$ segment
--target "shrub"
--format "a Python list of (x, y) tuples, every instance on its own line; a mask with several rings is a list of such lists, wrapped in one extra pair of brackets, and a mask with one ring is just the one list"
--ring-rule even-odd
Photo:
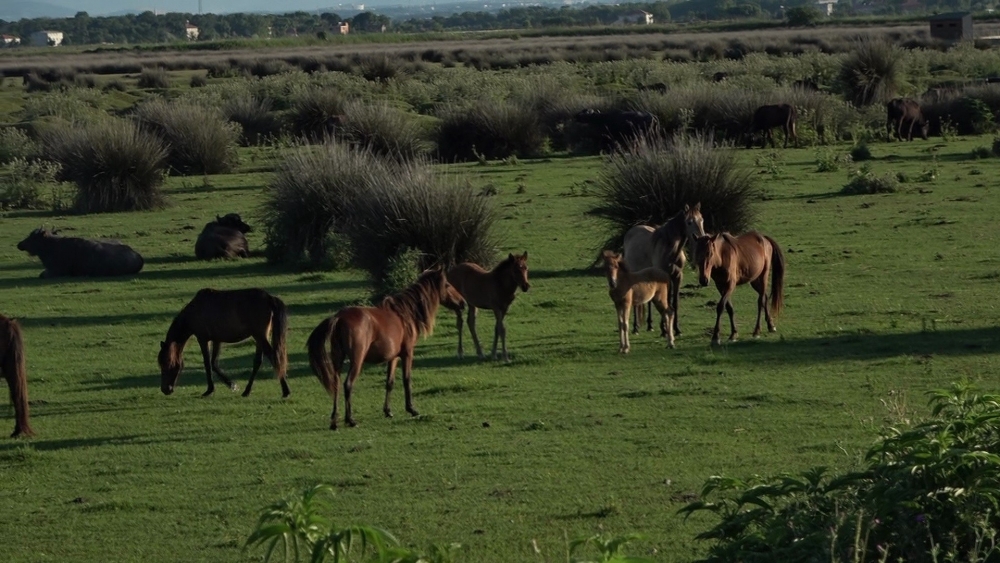
[(857, 106), (865, 106), (876, 103), (883, 103), (895, 96), (903, 77), (903, 59), (901, 51), (885, 39), (873, 39), (869, 37), (857, 40), (852, 51), (842, 63), (839, 74), (840, 86), (846, 98)]
[(993, 138), (991, 147), (991, 151), (994, 156), (1000, 157), (1000, 136)]
[(106, 92), (115, 91), (123, 92), (127, 90), (126, 84), (120, 80), (116, 79), (107, 83), (103, 86), (102, 91)]
[(391, 173), (386, 163), (367, 152), (351, 150), (346, 144), (332, 142), (314, 147), (299, 147), (278, 166), (273, 180), (265, 189), (264, 201), (259, 213), (264, 229), (265, 254), (269, 262), (297, 264), (307, 255), (313, 267), (330, 266), (329, 254), (335, 245), (344, 241), (338, 239), (337, 234), (343, 231), (343, 223), (348, 207), (356, 196), (375, 182), (387, 182)]
[(140, 73), (137, 82), (139, 88), (149, 89), (154, 88), (166, 89), (170, 87), (170, 81), (166, 69), (159, 67), (144, 67)]
[(993, 152), (990, 147), (984, 146), (976, 146), (971, 152), (971, 157), (974, 159), (982, 159), (989, 158), (993, 156)]
[(849, 155), (838, 155), (835, 151), (828, 150), (823, 152), (817, 151), (816, 155), (817, 172), (834, 172), (839, 170), (842, 164), (846, 165), (851, 163), (854, 159)]
[(334, 90), (318, 88), (306, 89), (293, 99), (289, 117), (290, 130), (293, 134), (311, 141), (319, 141), (329, 134), (328, 125), (330, 119), (344, 114), (344, 99)]
[(430, 149), (430, 145), (425, 136), (424, 128), (409, 115), (384, 103), (371, 104), (360, 102), (352, 102), (347, 105), (345, 122), (338, 128), (337, 134), (348, 140), (353, 144), (370, 148), (376, 154), (390, 157), (400, 160), (409, 160), (426, 155)]
[(37, 160), (30, 160), (20, 157), (16, 157), (4, 165), (0, 172), (0, 209), (36, 209), (44, 206), (41, 190), (44, 186), (54, 184), (59, 170), (59, 165), (47, 161)]
[(813, 26), (823, 17), (819, 10), (811, 6), (805, 5), (788, 8), (785, 12), (786, 18), (789, 25), (798, 27), (805, 26)]
[(858, 162), (870, 160), (873, 158), (871, 151), (866, 142), (862, 141), (853, 146), (850, 151), (850, 156), (853, 161)]
[(542, 153), (546, 139), (543, 125), (536, 112), (515, 103), (484, 100), (465, 110), (453, 110), (444, 115), (438, 132), (437, 141), (440, 158), (446, 161), (461, 161), (476, 160), (477, 154), (489, 159), (501, 159), (513, 155), (521, 157), (533, 157)]
[(959, 134), (977, 135), (992, 131), (995, 127), (993, 112), (985, 102), (977, 98), (964, 96), (959, 98), (951, 116), (957, 127)]
[(396, 77), (401, 71), (402, 67), (398, 59), (384, 55), (369, 55), (361, 59), (359, 65), (360, 74), (368, 81), (385, 83)]
[(207, 78), (204, 76), (199, 74), (191, 77), (190, 82), (190, 88), (198, 88), (207, 86)]
[(16, 159), (26, 159), (36, 154), (38, 150), (36, 143), (23, 131), (15, 127), (4, 127), (0, 129), (0, 165), (4, 165)]
[(352, 202), (349, 226), (346, 233), (352, 243), (355, 264), (369, 272), (381, 285), (393, 260), (410, 248), (421, 254), (420, 269), (436, 264), (447, 267), (463, 261), (491, 264), (495, 259), (499, 243), (496, 228), (499, 218), (493, 198), (480, 196), (471, 185), (457, 185), (452, 179), (436, 174), (427, 162), (416, 161), (403, 163), (386, 163), (382, 165), (389, 174), (383, 181), (373, 182)]
[(718, 520), (714, 526), (698, 535), (698, 539), (714, 541), (704, 561), (710, 563), (737, 561), (905, 561), (915, 563), (938, 561), (994, 561), (1000, 517), (996, 508), (1000, 501), (1000, 424), (1000, 396), (978, 394), (971, 386), (954, 383), (950, 389), (931, 392), (931, 417), (914, 425), (887, 428), (882, 439), (867, 452), (861, 469), (833, 475), (824, 468), (814, 468), (797, 475), (785, 474), (773, 478), (748, 481), (724, 477), (711, 477), (703, 487), (702, 499), (682, 508), (681, 513), (709, 512)]
[(161, 99), (156, 99), (138, 106), (134, 117), (143, 129), (160, 137), (169, 148), (169, 165), (176, 172), (184, 175), (197, 174), (214, 174), (230, 172), (237, 162), (236, 148), (240, 133), (235, 126), (226, 122), (218, 112), (199, 106), (181, 102), (168, 102)]
[(143, 210), (159, 207), (163, 200), (160, 190), (166, 167), (168, 153), (162, 142), (153, 135), (139, 129), (134, 123), (116, 119), (93, 124), (86, 127), (50, 129), (42, 139), (47, 155), (62, 166), (58, 179), (75, 183), (77, 188), (74, 207), (79, 213)]
[(273, 103), (269, 98), (261, 99), (248, 92), (241, 92), (227, 99), (222, 106), (222, 112), (226, 119), (239, 125), (241, 129), (241, 142), (244, 146), (264, 144), (268, 140), (280, 135), (282, 124), (280, 119), (272, 110)]
[(732, 150), (713, 148), (711, 141), (703, 136), (687, 136), (677, 135), (669, 142), (658, 140), (642, 140), (626, 151), (612, 154), (597, 183), (598, 206), (590, 212), (605, 222), (609, 237), (600, 248), (621, 249), (625, 231), (637, 224), (659, 225), (665, 222), (682, 209), (685, 204), (691, 205), (700, 202), (706, 230), (739, 233), (751, 227), (756, 214), (755, 202), (759, 193), (756, 178), (750, 169), (741, 165), (737, 156)]
[(899, 180), (891, 174), (877, 175), (866, 165), (860, 169), (853, 171), (849, 177), (849, 182), (842, 188), (841, 193), (845, 195), (853, 195), (887, 193), (893, 193), (899, 190)]

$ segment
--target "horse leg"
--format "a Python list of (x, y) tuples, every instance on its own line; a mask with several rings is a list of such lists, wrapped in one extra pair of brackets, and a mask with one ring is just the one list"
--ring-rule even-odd
[(368, 346), (357, 344), (352, 351), (350, 372), (348, 376), (344, 381), (345, 413), (345, 423), (351, 427), (355, 427), (357, 424), (352, 415), (351, 395), (354, 383), (359, 375), (363, 367), (364, 360), (368, 350)]
[(457, 356), (460, 360), (464, 355), (463, 344), (463, 317), (461, 311), (456, 311), (456, 323), (458, 334), (458, 345)]
[(738, 337), (738, 333), (734, 317), (734, 310), (733, 306), (731, 302), (731, 296), (727, 296), (726, 301), (726, 310), (729, 316), (730, 321), (731, 325), (731, 333), (729, 341), (736, 341)]
[(218, 364), (218, 360), (221, 352), (222, 342), (214, 341), (211, 344), (211, 366), (215, 374), (219, 376), (223, 383), (233, 391), (237, 391), (238, 387), (223, 373)]
[[(682, 271), (678, 270), (675, 276), (671, 276), (671, 282), (669, 290), (668, 305), (672, 311), (673, 334), (677, 336), (681, 335), (681, 330), (679, 326), (678, 314), (679, 298), (679, 292), (683, 277)], [(661, 336), (666, 336), (667, 331), (661, 325)]]
[(496, 322), (494, 348), (493, 355), (496, 360), (496, 339), (499, 334), (502, 350), (503, 361), (509, 363), (509, 358), (506, 346), (506, 342), (505, 311), (495, 310)]
[(618, 315), (620, 342), (620, 347), (619, 352), (624, 354), (629, 352), (630, 350), (628, 318), (628, 311), (633, 308), (630, 296), (626, 296), (624, 302), (619, 306), (617, 311)]
[(385, 389), (386, 391), (383, 411), (386, 418), (393, 418), (390, 405), (390, 396), (394, 386), (395, 373), (399, 358), (392, 358), (388, 363)]
[[(652, 314), (653, 308), (650, 304), (646, 304), (645, 308), (647, 316), (647, 331), (653, 331)], [(662, 325), (661, 328), (662, 331)]]
[(338, 396), (340, 388), (340, 375), (343, 370), (344, 358), (343, 353), (334, 349), (331, 354), (332, 366), (332, 382), (328, 391), (332, 398), (333, 406), (330, 421), (330, 430), (336, 430), (338, 421)]
[(670, 307), (669, 301), (670, 297), (669, 294), (655, 297), (650, 305), (655, 305), (661, 316), (661, 326), (666, 327), (666, 336), (669, 348), (675, 348), (675, 342), (673, 328), (673, 318), (674, 314)]
[(413, 406), (411, 384), (412, 376), (413, 354), (413, 349), (408, 349), (404, 351), (403, 362), (403, 371), (404, 387), (406, 411), (413, 417), (419, 416), (418, 410), (417, 412)]
[(644, 313), (641, 305), (637, 305), (631, 308), (632, 314), (633, 332), (638, 333), (639, 331), (639, 326), (641, 322), (641, 318)]
[(256, 376), (262, 363), (264, 352), (262, 348), (258, 343), (256, 347), (253, 362), (253, 367), (252, 372), (242, 396), (245, 397), (249, 396)]
[(212, 395), (214, 392), (214, 383), (212, 377), (212, 369), (209, 350), (209, 341), (200, 339), (197, 339), (202, 352), (207, 381), (207, 391), (201, 396), (206, 397)]
[(469, 304), (468, 319), (468, 323), (473, 342), (476, 348), (478, 359), (485, 359), (478, 337), (476, 329), (476, 324), (477, 308)]
[(767, 307), (766, 277), (763, 274), (751, 283), (751, 287), (758, 292), (758, 306), (756, 324), (752, 336), (757, 339), (760, 336), (761, 326), (761, 316), (763, 311), (766, 311)]

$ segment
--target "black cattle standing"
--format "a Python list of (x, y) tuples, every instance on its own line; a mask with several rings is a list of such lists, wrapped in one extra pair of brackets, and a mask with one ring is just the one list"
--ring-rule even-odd
[(797, 137), (795, 129), (795, 123), (798, 115), (794, 107), (785, 103), (777, 105), (765, 105), (760, 107), (755, 111), (751, 125), (747, 135), (746, 146), (748, 150), (753, 144), (754, 136), (759, 132), (763, 132), (761, 147), (763, 148), (769, 139), (772, 148), (775, 147), (772, 129), (776, 127), (781, 127), (785, 136), (784, 147), (787, 148), (790, 137), (797, 147)]
[(209, 260), (219, 258), (226, 258), (249, 257), (248, 243), (245, 234), (251, 232), (252, 228), (248, 224), (244, 223), (239, 214), (231, 213), (221, 217), (217, 216), (215, 221), (207, 223), (196, 242), (195, 249), (196, 257), (203, 260)]
[(911, 99), (896, 98), (887, 103), (887, 137), (891, 141), (894, 133), (896, 138), (901, 141), (903, 128), (906, 127), (908, 141), (912, 141), (914, 126), (918, 127), (923, 140), (928, 140), (928, 124), (923, 115), (919, 103)]
[(591, 109), (584, 109), (576, 115), (576, 121), (590, 126), (601, 138), (602, 148), (611, 148), (618, 144), (626, 144), (641, 136), (646, 135), (654, 131), (657, 125), (657, 119), (650, 113), (638, 111), (628, 111), (612, 110), (607, 112)]
[(56, 236), (56, 231), (38, 228), (17, 245), (18, 250), (24, 251), (33, 256), (39, 256), (45, 269), (39, 277), (82, 276), (119, 276), (135, 274), (141, 270), (144, 264), (143, 258), (129, 246), (116, 241), (97, 241), (80, 238)]

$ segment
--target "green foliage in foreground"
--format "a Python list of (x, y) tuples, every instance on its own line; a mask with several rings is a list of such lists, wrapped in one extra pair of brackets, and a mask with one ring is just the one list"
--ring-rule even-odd
[(833, 475), (824, 467), (816, 467), (797, 475), (785, 474), (773, 478), (748, 481), (713, 476), (702, 489), (702, 496), (722, 495), (718, 501), (698, 500), (680, 511), (687, 514), (706, 511), (715, 515), (720, 521), (698, 538), (715, 541), (705, 562), (760, 561), (906, 561), (912, 563), (944, 561), (988, 562), (1000, 559), (997, 537), (1000, 521), (1000, 396), (980, 393), (965, 383), (929, 393), (932, 416), (920, 424), (891, 426), (882, 441), (870, 449), (860, 470)]

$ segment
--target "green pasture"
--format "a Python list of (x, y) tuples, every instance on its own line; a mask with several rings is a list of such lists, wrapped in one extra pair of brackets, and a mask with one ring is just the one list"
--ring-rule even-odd
[[(686, 521), (677, 515), (711, 475), (771, 474), (819, 465), (849, 468), (878, 435), (880, 426), (926, 414), (924, 392), (967, 377), (989, 391), (997, 389), (1000, 312), (995, 297), (1000, 271), (1000, 159), (972, 160), (972, 149), (992, 142), (983, 137), (873, 145), (873, 171), (906, 175), (899, 194), (839, 196), (853, 164), (834, 172), (816, 172), (817, 152), (846, 153), (849, 147), (739, 151), (761, 176), (758, 228), (779, 240), (788, 260), (787, 309), (777, 320), (778, 333), (751, 340), (755, 293), (745, 286), (734, 297), (743, 340), (714, 350), (708, 343), (718, 295), (687, 271), (680, 307), (681, 334), (674, 351), (649, 332), (633, 337), (631, 355), (619, 356), (614, 313), (604, 278), (588, 268), (604, 232), (586, 211), (595, 205), (593, 182), (602, 166), (601, 158), (558, 158), (448, 167), (478, 186), (493, 185), (507, 240), (504, 251), (530, 251), (531, 291), (517, 297), (507, 321), (511, 363), (456, 358), (455, 318), (442, 311), (434, 334), (419, 346), (414, 372), (416, 419), (403, 413), (401, 388), (394, 395), (396, 419), (382, 418), (383, 368), (366, 368), (354, 393), (357, 428), (328, 431), (330, 402), (306, 364), (304, 341), (321, 318), (369, 297), (370, 285), (358, 271), (303, 273), (272, 269), (261, 259), (207, 263), (194, 260), (193, 242), (206, 220), (234, 210), (252, 218), (270, 167), (245, 155), (242, 174), (169, 179), (169, 207), (158, 212), (71, 216), (19, 211), (0, 218), (0, 287), (3, 313), (20, 319), (26, 335), (34, 440), (0, 442), (0, 561), (134, 561), (260, 561), (262, 552), (240, 552), (263, 504), (321, 481), (336, 487), (334, 522), (371, 524), (391, 531), (409, 545), (461, 542), (460, 560), (470, 562), (565, 561), (566, 540), (593, 534), (645, 533), (630, 552), (666, 562), (692, 561), (705, 547), (692, 538), (709, 524), (701, 515)], [(180, 387), (171, 397), (160, 394), (156, 353), (172, 316), (201, 288), (262, 287), (281, 297), (290, 307), (290, 398), (284, 401), (269, 371), (246, 399), (219, 386), (212, 398), (200, 398), (206, 384), (196, 344), (189, 348)], [(41, 223), (78, 236), (119, 238), (145, 255), (146, 267), (135, 278), (39, 280), (40, 263), (15, 249), (16, 243)], [(244, 386), (254, 348), (245, 344), (224, 348), (222, 366)], [(482, 341), (492, 341), (492, 315), (484, 313), (478, 325)], [(0, 421), (12, 429), (12, 410), (3, 403)], [(262, 235), (254, 232), (250, 244), (259, 249)]]

